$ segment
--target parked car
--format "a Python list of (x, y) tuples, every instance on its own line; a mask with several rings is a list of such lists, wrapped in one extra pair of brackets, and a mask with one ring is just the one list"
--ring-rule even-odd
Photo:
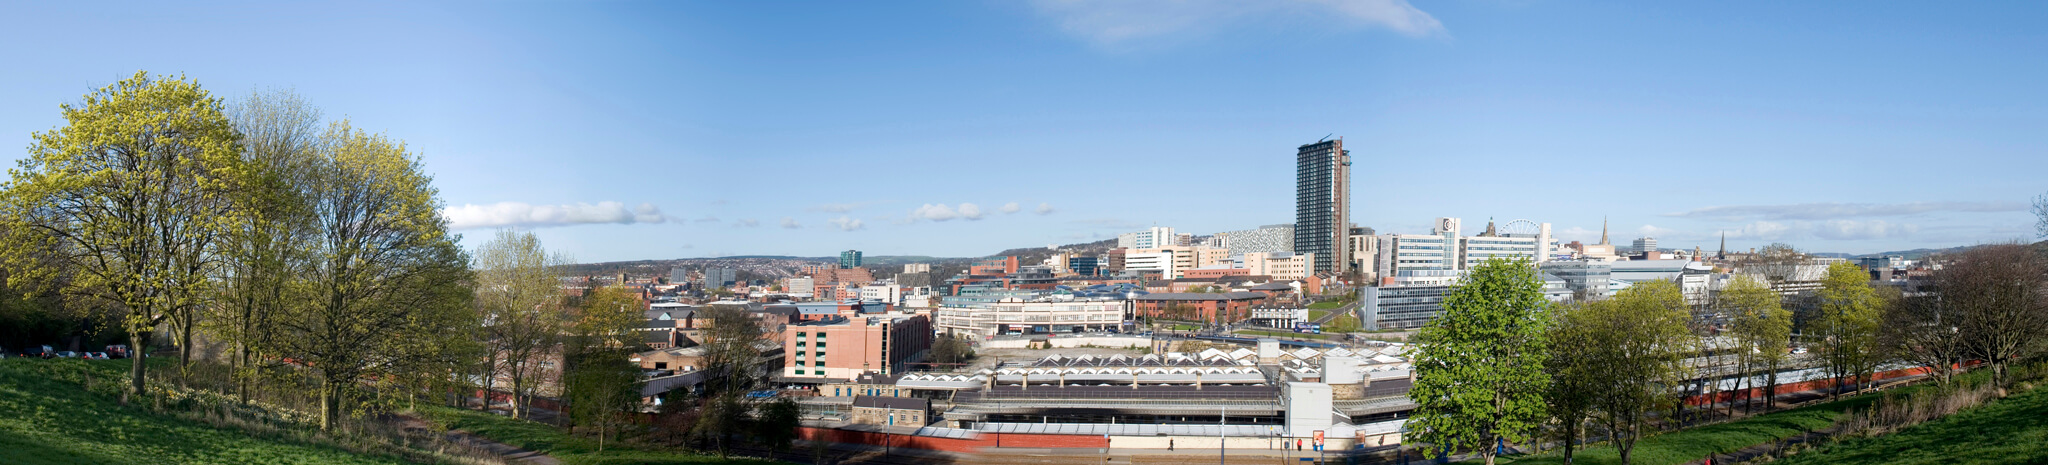
[(126, 358), (129, 356), (129, 349), (127, 345), (116, 344), (116, 345), (107, 345), (104, 352), (111, 358), (117, 359)]
[(110, 358), (108, 354), (104, 352), (87, 352), (84, 357), (88, 359), (102, 360), (106, 360)]
[(55, 358), (79, 358), (80, 354), (78, 352), (68, 351), (60, 351), (55, 353)]
[(43, 345), (39, 346), (31, 346), (22, 352), (22, 357), (33, 358), (42, 358), (46, 359), (54, 357), (55, 350), (50, 346)]

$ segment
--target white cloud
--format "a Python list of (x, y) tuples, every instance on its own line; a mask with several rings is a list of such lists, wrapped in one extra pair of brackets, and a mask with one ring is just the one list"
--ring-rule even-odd
[(735, 221), (734, 226), (737, 227), (756, 227), (759, 225), (759, 221), (755, 219), (749, 219), (743, 218)]
[(847, 216), (842, 216), (828, 221), (831, 225), (843, 231), (852, 231), (864, 229), (864, 222), (859, 219), (854, 219)]
[(1056, 211), (1049, 203), (1041, 203), (1034, 209), (1034, 213), (1041, 215), (1047, 215)]
[(1866, 217), (1901, 216), (1923, 213), (1947, 211), (1952, 212), (2005, 212), (2024, 211), (2027, 206), (2022, 202), (1951, 202), (1917, 202), (1894, 204), (1841, 203), (1816, 203), (1777, 205), (1746, 205), (1710, 207), (1664, 215), (1672, 217), (1718, 219), (1740, 221), (1755, 219), (1768, 220), (1821, 220)]
[(984, 213), (978, 205), (971, 203), (962, 203), (955, 206), (951, 206), (944, 204), (925, 204), (913, 210), (909, 215), (907, 219), (898, 223), (909, 223), (919, 220), (946, 221), (958, 218), (963, 218), (969, 220), (979, 220), (984, 218)]
[(1039, 13), (1055, 20), (1065, 32), (1099, 44), (1112, 44), (1138, 39), (1171, 35), (1184, 32), (1198, 32), (1261, 17), (1280, 17), (1298, 23), (1353, 25), (1386, 28), (1411, 37), (1427, 36), (1445, 31), (1440, 21), (1403, 0), (1128, 0), (1106, 1), (1076, 0), (1038, 0), (1032, 3)]
[(1011, 202), (1003, 205), (1000, 209), (1001, 212), (1005, 214), (1012, 214), (1021, 211), (1021, 207), (1019, 203), (1015, 202)]
[(910, 212), (909, 219), (913, 221), (921, 219), (935, 221), (947, 221), (958, 217), (959, 215), (950, 206), (943, 204), (925, 204)]
[(1912, 224), (1897, 224), (1879, 220), (1860, 221), (1850, 220), (1831, 220), (1814, 224), (1813, 231), (1814, 235), (1823, 239), (1834, 240), (1861, 240), (1895, 238), (1907, 236), (1917, 231), (1918, 227)]
[(1677, 235), (1679, 231), (1674, 229), (1658, 227), (1657, 226), (1645, 224), (1637, 230), (1642, 237), (1669, 237)]
[(549, 227), (585, 224), (632, 224), (641, 223), (656, 224), (668, 222), (669, 218), (653, 205), (645, 203), (631, 209), (619, 202), (606, 201), (595, 204), (583, 203), (556, 205), (533, 205), (521, 202), (504, 202), (488, 205), (468, 204), (443, 208), (441, 214), (449, 223), (449, 228), (456, 230), (502, 227)]
[(785, 217), (780, 222), (779, 227), (787, 229), (797, 229), (802, 227), (793, 217)]

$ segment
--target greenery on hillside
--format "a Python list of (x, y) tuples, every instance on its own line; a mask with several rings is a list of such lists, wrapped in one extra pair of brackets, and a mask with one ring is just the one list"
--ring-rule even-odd
[(168, 415), (147, 412), (138, 407), (122, 407), (109, 392), (118, 390), (126, 360), (109, 361), (0, 359), (0, 463), (23, 465), (215, 463), (254, 464), (386, 464), (409, 463), (395, 457), (362, 455), (330, 446), (310, 444), (285, 434), (255, 435), (247, 431), (218, 429)]
[(1971, 464), (2048, 463), (2048, 389), (2034, 389), (2006, 399), (1959, 413), (1943, 419), (1915, 426), (1884, 436), (1852, 439), (1811, 452), (1795, 455), (1780, 463), (1791, 464)]
[(721, 459), (715, 456), (672, 451), (653, 450), (637, 448), (630, 444), (609, 444), (600, 453), (595, 439), (569, 435), (559, 428), (535, 422), (509, 418), (489, 413), (436, 406), (422, 409), (420, 413), (437, 426), (450, 430), (460, 430), (495, 441), (543, 453), (572, 465), (630, 464), (771, 464), (780, 462), (742, 458)]

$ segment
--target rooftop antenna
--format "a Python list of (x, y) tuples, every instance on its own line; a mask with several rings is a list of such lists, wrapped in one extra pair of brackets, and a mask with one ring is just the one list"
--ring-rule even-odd
[(1318, 141), (1317, 143), (1321, 143), (1327, 141), (1330, 137), (1334, 136), (1334, 133), (1330, 133), (1323, 138)]

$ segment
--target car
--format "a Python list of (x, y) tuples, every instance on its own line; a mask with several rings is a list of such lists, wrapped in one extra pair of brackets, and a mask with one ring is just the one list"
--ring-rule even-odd
[(104, 352), (88, 352), (85, 354), (85, 358), (99, 360), (106, 360), (110, 358), (108, 354)]
[(67, 351), (60, 351), (55, 354), (54, 358), (79, 358), (80, 356), (79, 352)]

